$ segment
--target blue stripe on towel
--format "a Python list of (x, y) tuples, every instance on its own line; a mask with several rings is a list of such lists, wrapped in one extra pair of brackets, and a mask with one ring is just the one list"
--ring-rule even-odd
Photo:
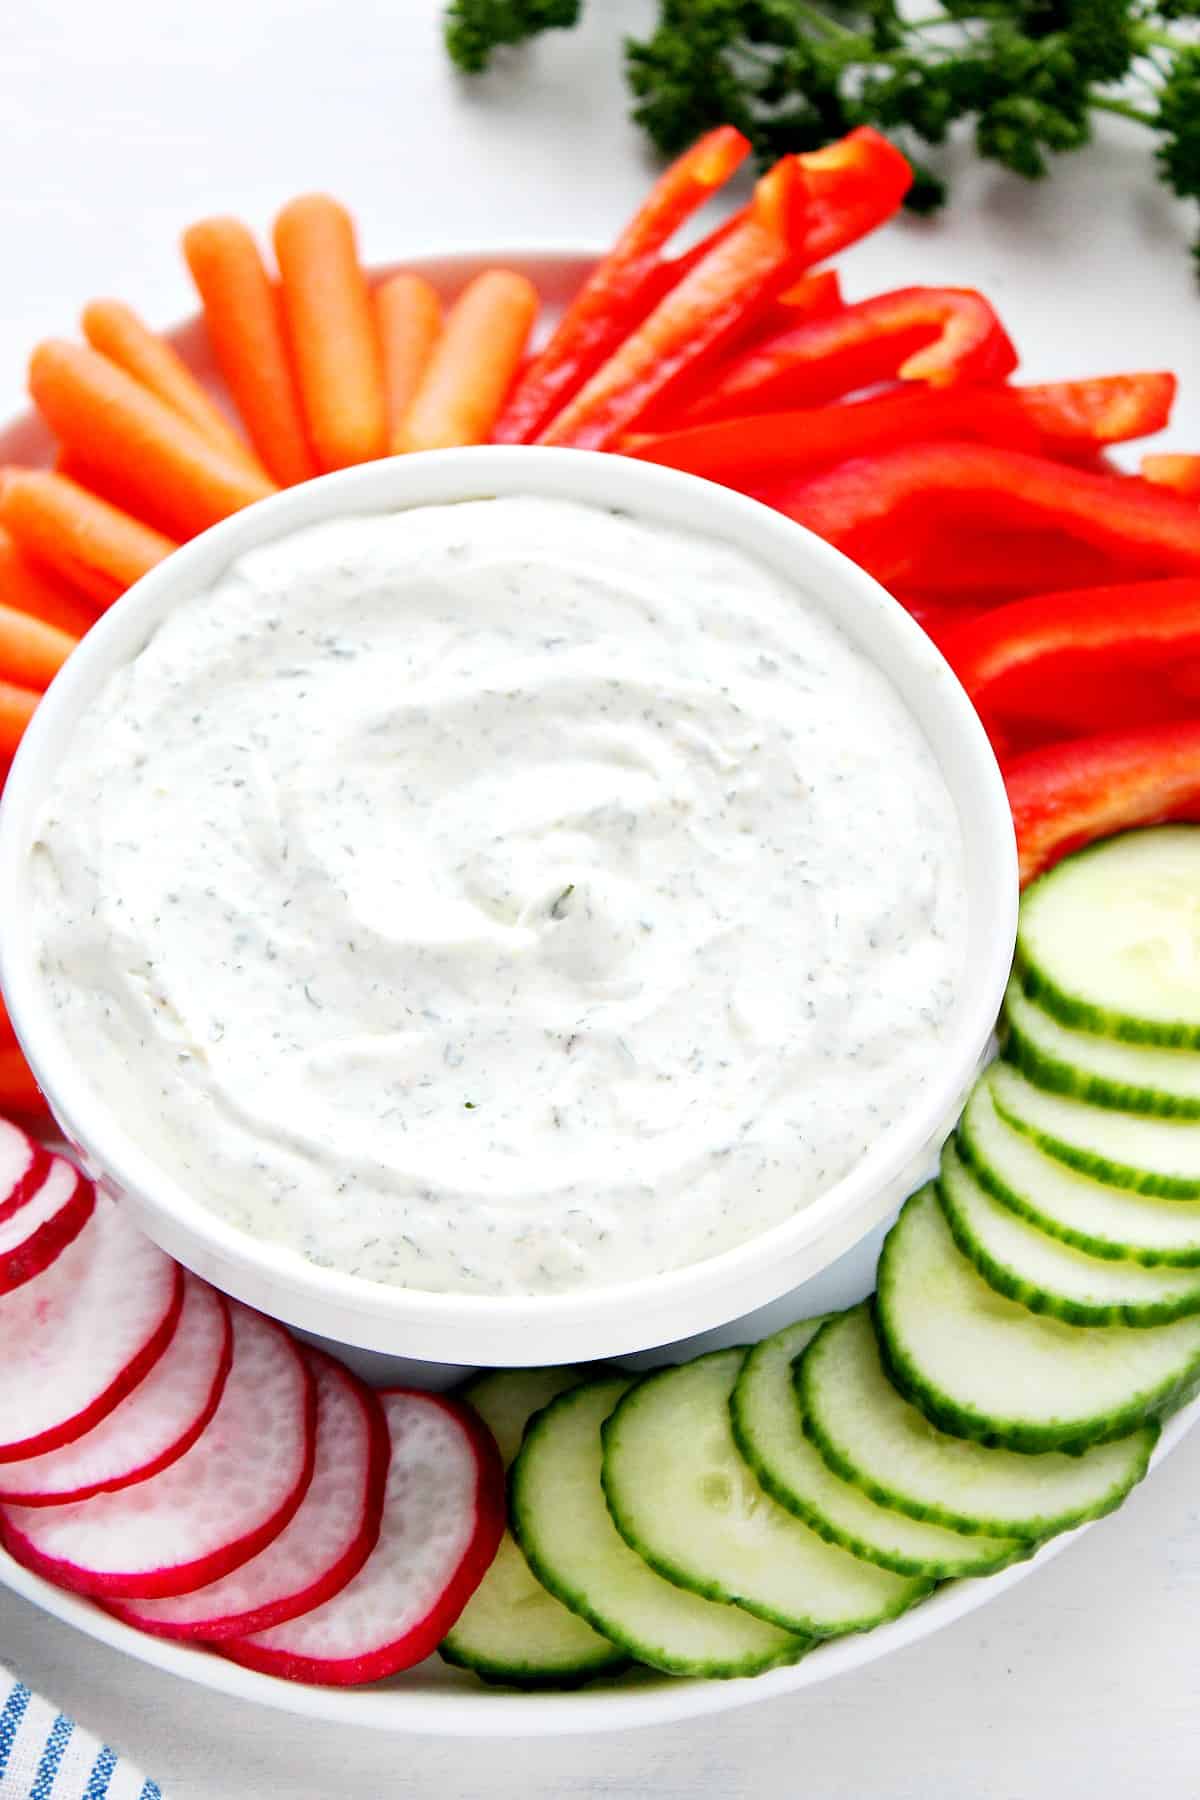
[(14, 1685), (0, 1714), (0, 1777), (4, 1774), (7, 1767), (16, 1735), (31, 1698), (30, 1689), (24, 1684), (19, 1682)]
[(116, 1754), (107, 1746), (102, 1746), (83, 1792), (82, 1800), (103, 1800), (108, 1792), (111, 1777), (117, 1762)]
[(54, 1721), (43, 1752), (33, 1784), (30, 1789), (28, 1800), (49, 1800), (60, 1764), (68, 1742), (74, 1729), (74, 1722), (60, 1713)]
[(162, 1800), (162, 1794), (159, 1785), (153, 1779), (146, 1779), (138, 1800)]

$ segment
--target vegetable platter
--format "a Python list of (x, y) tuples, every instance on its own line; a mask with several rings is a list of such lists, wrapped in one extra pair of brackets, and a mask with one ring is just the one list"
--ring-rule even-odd
[[(894, 585), (959, 667), (1007, 764), (1027, 882), (1090, 839), (1195, 813), (1200, 782), (1187, 707), (1145, 696), (1191, 647), (1200, 544), (1191, 461), (1144, 465), (1141, 479), (1120, 478), (1103, 460), (1109, 445), (1163, 426), (1175, 390), (1170, 371), (1122, 372), (1090, 382), (1012, 386), (1015, 353), (997, 311), (974, 291), (911, 289), (846, 305), (834, 276), (791, 266), (792, 229), (810, 232), (808, 262), (822, 262), (899, 203), (904, 175), (868, 134), (863, 218), (836, 211), (823, 237), (778, 176), (659, 290), (661, 239), (644, 243), (633, 316), (609, 293), (590, 321), (599, 332), (560, 387), (553, 357), (512, 384), (538, 299), (566, 301), (594, 259), (509, 255), (404, 265), (444, 298), (469, 283), (503, 376), (482, 361), (467, 386), (418, 375), (403, 408), (371, 425), (372, 375), (354, 363), (354, 319), (322, 365), (323, 322), (303, 318), (305, 259), (354, 259), (340, 210), (288, 208), (275, 240), (282, 265), (299, 260), (291, 330), (314, 354), (297, 358), (307, 428), (298, 432), (266, 357), (230, 341), (219, 360), (253, 430), (260, 464), (187, 374), (209, 375), (195, 326), (176, 336), (181, 365), (122, 308), (99, 303), (84, 320), (90, 349), (52, 343), (34, 354), (32, 391), (61, 444), (58, 476), (38, 472), (48, 445), (32, 421), (19, 421), (0, 448), (29, 471), (5, 477), (2, 511), (33, 615), (64, 607), (42, 632), (13, 624), (4, 646), (9, 739), (71, 643), (72, 604), (102, 605), (176, 541), (271, 488), (263, 463), (285, 481), (373, 454), (385, 430), (398, 450), (491, 434), (617, 449), (730, 480), (763, 498), (828, 536)], [(736, 1351), (629, 1384), (619, 1375), (538, 1403), (512, 1472), (510, 1527), (543, 1589), (648, 1669), (614, 1673), (582, 1691), (516, 1692), (475, 1684), (466, 1669), (490, 1673), (462, 1615), (437, 1660), (361, 1692), (314, 1684), (300, 1653), (221, 1655), (147, 1634), (67, 1589), (81, 1588), (127, 1614), (179, 1594), (182, 1549), (158, 1584), (109, 1565), (132, 1546), (84, 1513), (80, 1537), (42, 1521), (46, 1495), (10, 1504), (3, 1578), (17, 1591), (108, 1644), (216, 1690), (309, 1715), (389, 1729), (504, 1736), (609, 1729), (706, 1713), (824, 1681), (952, 1622), (1053, 1555), (1175, 1446), (1198, 1412), (1188, 1398), (1198, 1357), (1192, 1239), (1169, 1232), (1153, 1207), (1191, 1197), (1200, 1177), (1164, 1119), (1191, 1120), (1191, 1074), (1153, 1060), (1195, 1043), (1166, 1013), (1168, 984), (1148, 1002), (1091, 979), (1061, 918), (1060, 873), (1039, 886), (1009, 1020), (1008, 1061), (982, 1087), (933, 1189), (911, 1200), (884, 1256), (876, 1315), (897, 1405), (918, 1406), (951, 1470), (933, 1505), (912, 1471), (896, 1484), (869, 1444), (839, 1436), (875, 1341), (861, 1309), (771, 1342), (777, 1394), (791, 1395), (790, 1362), (823, 1470), (855, 1492), (854, 1520), (812, 1492), (762, 1434)], [(739, 1454), (794, 1531), (858, 1560), (867, 1597), (848, 1611), (839, 1575), (816, 1613), (785, 1592), (754, 1594), (754, 1546), (719, 1533), (712, 1546), (685, 1540), (636, 1472), (667, 1390), (667, 1427), (732, 1406), (731, 1482)], [(591, 1427), (606, 1420), (594, 1531), (611, 1534), (602, 1581), (544, 1497), (598, 1450)], [(1018, 1504), (1003, 1474), (980, 1512), (975, 1461), (1066, 1452), (1097, 1473), (1059, 1481), (1050, 1502)], [(750, 1648), (739, 1668), (717, 1629), (711, 1661), (665, 1649), (684, 1601), (711, 1612), (741, 1607)], [(314, 1480), (311, 1421), (242, 1540), (258, 1552)], [(1012, 1322), (1049, 1413), (988, 1385), (990, 1312)], [(401, 390), (425, 289), (396, 287), (396, 330), (379, 313), (394, 393)], [(1102, 944), (1108, 898), (1142, 882), (1099, 852), (1077, 898)], [(705, 333), (728, 354), (676, 418), (651, 404), (685, 374)], [(1071, 1336), (1137, 1326), (1134, 1363), (1072, 1357)], [(471, 1586), (495, 1548), (501, 1523), (484, 1499), (465, 1558)], [(715, 259), (675, 313), (638, 349), (638, 330), (706, 259)], [(964, 533), (955, 558), (919, 526), (930, 495)], [(1112, 667), (1133, 657), (1149, 684), (1114, 720)], [(158, 1274), (146, 1343), (186, 1302)], [(699, 166), (724, 180), (737, 147), (717, 133)], [(287, 1369), (273, 1371), (293, 1416), (313, 1407)], [(482, 1490), (498, 1491), (489, 1439), (473, 1452)], [(738, 432), (746, 394), (774, 425)], [(757, 268), (755, 339), (737, 346)], [(121, 492), (133, 441), (149, 453), (146, 468)], [(1067, 594), (1095, 590), (1082, 634)], [(193, 1399), (194, 1455), (214, 1413)], [(925, 1331), (922, 1295), (932, 1292), (945, 1330)], [(1062, 658), (1081, 711), (1061, 715)], [(218, 1542), (200, 1572), (219, 1583), (227, 1544)], [(1078, 1180), (1103, 1188), (1105, 1211), (1079, 1201)], [(1146, 629), (1147, 587), (1164, 603), (1159, 630)], [(259, 1364), (280, 1352), (244, 1323)], [(8, 1106), (33, 1099), (14, 1063)], [(1017, 1179), (1030, 1156), (1040, 1160), (1032, 1199)], [(230, 1406), (256, 1382), (225, 1373)], [(409, 1402), (386, 1400), (394, 1442)], [(459, 349), (481, 343), (461, 308)], [(658, 1596), (630, 1627), (646, 1579)], [(795, 468), (795, 446), (833, 444)], [(811, 161), (814, 189), (839, 162)], [(78, 1196), (54, 1196), (51, 1226)], [(188, 246), (194, 270), (207, 252), (203, 235)], [(785, 402), (794, 423), (772, 450)], [(873, 1514), (910, 1521), (889, 1536)], [(222, 309), (208, 290), (217, 350)]]

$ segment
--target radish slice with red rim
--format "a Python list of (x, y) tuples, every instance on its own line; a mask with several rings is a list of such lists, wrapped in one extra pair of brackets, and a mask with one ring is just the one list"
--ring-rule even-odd
[(195, 1276), (187, 1275), (180, 1321), (169, 1345), (144, 1380), (107, 1417), (76, 1441), (38, 1457), (0, 1465), (0, 1500), (29, 1506), (58, 1505), (82, 1500), (100, 1492), (115, 1491), (154, 1476), (184, 1454), (198, 1438), (215, 1412), (231, 1365), (232, 1325), (228, 1308), (222, 1296)]
[(143, 1379), (166, 1348), (176, 1328), (183, 1297), (183, 1271), (136, 1227), (125, 1210), (104, 1196), (97, 1196), (91, 1214), (76, 1238), (39, 1275), (0, 1299), (0, 1463), (36, 1455), (77, 1439), (107, 1415)]
[(189, 1593), (169, 1598), (109, 1602), (116, 1616), (157, 1636), (214, 1639), (257, 1633), (318, 1606), (345, 1587), (363, 1565), (379, 1538), (390, 1452), (388, 1426), (377, 1397), (343, 1366), (316, 1350), (304, 1350), (314, 1369), (317, 1386), (316, 1454), (312, 1481), (293, 1519), (265, 1550), (223, 1579)]
[(0, 1297), (40, 1275), (79, 1234), (92, 1214), (96, 1190), (67, 1159), (56, 1156), (49, 1159), (42, 1182), (19, 1209), (0, 1222)]
[(40, 1187), (50, 1163), (50, 1153), (17, 1125), (5, 1119), (0, 1119), (0, 1223), (15, 1214)]
[(10, 1505), (0, 1509), (0, 1538), (15, 1559), (63, 1587), (96, 1596), (151, 1596), (183, 1592), (221, 1577), (249, 1559), (281, 1532), (297, 1509), (311, 1480), (315, 1440), (315, 1384), (309, 1367), (282, 1327), (240, 1306), (233, 1307), (233, 1362), (218, 1406), (207, 1428), (183, 1456), (151, 1479), (71, 1505), (37, 1508)]
[(380, 1679), (417, 1663), (431, 1653), (462, 1610), (495, 1555), (505, 1520), (504, 1476), (496, 1445), (479, 1420), (462, 1405), (439, 1395), (392, 1389), (380, 1394), (392, 1440), (381, 1536), (363, 1568), (338, 1595), (311, 1611), (265, 1632), (219, 1644), (221, 1653), (246, 1667), (294, 1680), (348, 1686)]

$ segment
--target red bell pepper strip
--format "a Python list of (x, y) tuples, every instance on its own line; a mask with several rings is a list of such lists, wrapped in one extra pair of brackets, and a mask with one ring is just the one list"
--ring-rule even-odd
[[(770, 481), (782, 482), (784, 496), (809, 473), (857, 456), (928, 438), (967, 434), (969, 416), (955, 395), (906, 392), (837, 405), (741, 416), (651, 433), (627, 434), (616, 446), (628, 455), (747, 489), (774, 504)], [(1032, 447), (1040, 442), (1032, 428), (1023, 425), (1018, 411), (1008, 406), (998, 432), (999, 441)]]
[(1061, 858), (1091, 842), (1124, 830), (1174, 820), (1200, 820), (1200, 721), (1192, 720), (1073, 740), (1030, 751), (1007, 763), (1004, 773), (1017, 836), (1022, 886), (1027, 884)]
[(1022, 387), (901, 391), (854, 402), (817, 408), (737, 417), (655, 434), (627, 435), (617, 446), (627, 454), (695, 473), (736, 486), (751, 486), (754, 475), (796, 478), (836, 461), (925, 439), (954, 436), (1062, 455), (1117, 440), (1117, 433), (1138, 436), (1166, 425), (1175, 388), (1174, 376), (1149, 373)]
[(991, 531), (971, 525), (914, 517), (897, 540), (854, 555), (858, 562), (891, 590), (921, 591), (943, 603), (1000, 605), (1051, 590), (1069, 590), (1150, 579), (1158, 572), (1117, 557), (1051, 529), (1028, 531)]
[(969, 621), (986, 616), (995, 609), (987, 603), (959, 602), (948, 602), (942, 597), (932, 597), (916, 591), (900, 592), (894, 596), (940, 648)]
[(606, 448), (676, 381), (728, 341), (776, 292), (794, 270), (795, 247), (803, 221), (804, 191), (794, 156), (782, 159), (757, 184), (753, 201), (743, 221), (717, 244), (660, 302), (539, 435), (538, 442), (584, 448)]
[(547, 345), (526, 369), (508, 399), (493, 434), (495, 442), (518, 442), (530, 440), (620, 341), (631, 324), (630, 312), (646, 283), (660, 266), (660, 251), (676, 230), (730, 178), (749, 153), (749, 141), (733, 127), (721, 126), (705, 135), (666, 170), (609, 252), (591, 272), (568, 307)]
[(1164, 454), (1145, 455), (1141, 460), (1140, 471), (1143, 479), (1153, 484), (1168, 488), (1188, 498), (1200, 499), (1200, 454)]
[(773, 329), (794, 325), (804, 320), (827, 317), (843, 310), (845, 303), (837, 270), (827, 269), (804, 274), (779, 294), (765, 316), (765, 323)]
[(1021, 388), (1022, 406), (1033, 425), (1049, 440), (1098, 446), (1127, 441), (1154, 433), (1168, 424), (1178, 385), (1176, 375), (1162, 370), (1062, 381)]
[(973, 290), (914, 287), (884, 294), (848, 307), (829, 317), (784, 328), (745, 348), (714, 373), (703, 394), (696, 397), (685, 416), (689, 422), (822, 402), (896, 378), (936, 386), (1001, 380), (1016, 366), (1016, 353), (989, 301)]
[[(895, 213), (913, 179), (905, 157), (874, 129), (863, 127), (821, 150), (785, 157), (758, 182), (751, 204), (679, 263), (676, 283), (572, 401), (543, 431), (537, 441), (606, 448), (617, 431), (634, 423), (650, 404), (721, 350), (803, 270), (856, 240)], [(762, 236), (765, 230), (787, 254), (769, 269), (764, 266)], [(745, 278), (740, 307), (729, 288), (741, 268)], [(657, 381), (649, 373), (656, 356), (663, 360)]]
[[(792, 158), (804, 179), (807, 199), (807, 222), (797, 252), (797, 272), (837, 254), (887, 221), (898, 210), (913, 181), (912, 169), (902, 152), (872, 127), (860, 127), (821, 150), (798, 154)], [(665, 280), (679, 280), (745, 219), (745, 211), (722, 223), (688, 251), (663, 266)]]
[(1200, 577), (1179, 577), (1157, 581), (1036, 595), (995, 610), (944, 635), (942, 648), (988, 728), (998, 727), (1011, 745), (1196, 716), (1200, 703)]
[[(913, 585), (926, 585), (912, 567), (908, 545), (914, 524), (939, 533), (962, 522), (999, 536), (1022, 531), (1049, 532), (1113, 557), (1123, 571), (1133, 564), (1145, 575), (1200, 572), (1200, 509), (1176, 495), (1135, 479), (1094, 473), (1014, 450), (958, 440), (920, 444), (853, 460), (796, 487), (782, 509), (879, 575), (905, 570)], [(1077, 585), (1048, 576), (1052, 586)]]
[(905, 157), (885, 136), (865, 125), (817, 151), (802, 153), (793, 158), (803, 173), (808, 204), (804, 228), (797, 252), (808, 266), (827, 260), (880, 226), (898, 210), (913, 181), (912, 168)]

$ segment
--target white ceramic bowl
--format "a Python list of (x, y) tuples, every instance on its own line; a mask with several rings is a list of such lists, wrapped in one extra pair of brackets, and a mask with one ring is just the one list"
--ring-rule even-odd
[[(0, 815), (0, 900), (6, 925), (0, 950), (0, 979), (18, 1037), (55, 1116), (91, 1174), (133, 1208), (146, 1231), (189, 1268), (266, 1313), (331, 1340), (385, 1354), (462, 1365), (581, 1361), (636, 1351), (710, 1330), (785, 1295), (867, 1235), (917, 1181), (954, 1120), (992, 1029), (1008, 973), (1014, 940), (1017, 885), (1012, 826), (1000, 774), (976, 715), (943, 659), (895, 601), (839, 553), (769, 508), (693, 477), (623, 458), (549, 449), (478, 448), (381, 461), (296, 487), (233, 517), (184, 547), (131, 590), (88, 635), (40, 705), (10, 774)], [(793, 1219), (722, 1255), (654, 1278), (550, 1297), (480, 1297), (413, 1291), (329, 1271), (218, 1219), (151, 1159), (87, 1081), (60, 1039), (31, 951), (28, 857), (40, 810), (77, 720), (114, 670), (134, 657), (175, 604), (206, 587), (244, 551), (324, 519), (524, 491), (617, 507), (657, 522), (720, 537), (772, 566), (811, 595), (888, 676), (922, 726), (958, 808), (965, 848), (968, 901), (968, 966), (942, 1069), (907, 1116), (884, 1133), (849, 1173)]]

